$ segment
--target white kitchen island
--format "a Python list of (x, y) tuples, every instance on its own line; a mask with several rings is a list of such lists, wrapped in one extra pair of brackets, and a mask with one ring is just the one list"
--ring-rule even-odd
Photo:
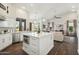
[(31, 55), (44, 55), (48, 54), (50, 50), (54, 47), (53, 34), (51, 33), (44, 32), (37, 34), (39, 33), (31, 32), (26, 32), (28, 33), (23, 33), (23, 50), (27, 53)]

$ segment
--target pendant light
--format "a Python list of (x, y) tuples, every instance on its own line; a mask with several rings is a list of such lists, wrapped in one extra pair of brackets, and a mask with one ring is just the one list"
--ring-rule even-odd
[(7, 15), (9, 13), (8, 6), (7, 7)]

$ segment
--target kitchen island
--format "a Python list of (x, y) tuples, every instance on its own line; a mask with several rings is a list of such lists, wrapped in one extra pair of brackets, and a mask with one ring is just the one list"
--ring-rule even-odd
[(27, 33), (22, 33), (23, 37), (23, 50), (27, 53), (31, 55), (44, 55), (48, 54), (50, 50), (54, 47), (53, 34), (52, 33), (44, 32), (37, 34), (39, 33), (33, 32), (25, 32)]

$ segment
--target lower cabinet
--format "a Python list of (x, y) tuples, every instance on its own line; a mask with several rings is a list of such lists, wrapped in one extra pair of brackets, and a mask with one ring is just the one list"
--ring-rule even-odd
[[(54, 47), (54, 43), (53, 40), (52, 35), (49, 35), (40, 37), (29, 36), (29, 40), (27, 37), (25, 42), (24, 40), (23, 43), (23, 50), (27, 53), (31, 55), (44, 55), (48, 54), (50, 50)], [(28, 42), (30, 43), (27, 43)]]
[(0, 51), (4, 49), (10, 45), (12, 44), (12, 35), (10, 34), (4, 34), (0, 35)]
[(20, 42), (20, 33), (14, 33), (12, 34), (13, 38), (13, 42)]
[(0, 37), (0, 50), (4, 49), (3, 48), (3, 40), (1, 35)]
[(23, 50), (27, 53), (31, 55), (39, 55), (39, 49), (37, 48), (36, 50), (36, 47), (30, 46), (29, 47), (26, 43), (25, 45), (27, 46), (23, 46)]

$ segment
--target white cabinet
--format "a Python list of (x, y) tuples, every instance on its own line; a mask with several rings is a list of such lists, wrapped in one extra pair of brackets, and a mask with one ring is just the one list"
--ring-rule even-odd
[(4, 49), (3, 48), (3, 36), (0, 36), (0, 50)]
[(14, 33), (12, 34), (13, 36), (13, 42), (20, 42), (20, 33)]
[[(48, 54), (48, 53), (54, 46), (53, 38), (52, 34), (48, 34), (40, 37), (38, 37), (27, 35), (25, 35), (29, 37), (28, 41), (29, 40), (28, 42), (30, 43), (28, 45), (26, 42), (25, 43), (23, 39), (23, 50), (27, 53), (31, 55), (43, 55)], [(26, 40), (27, 40), (27, 39), (26, 38)]]
[(0, 51), (5, 48), (12, 44), (12, 34), (8, 33), (10, 34), (1, 34), (0, 37)]
[(39, 38), (35, 37), (32, 37), (31, 35), (30, 40), (30, 45), (35, 46), (36, 46), (38, 47), (39, 43), (38, 45), (39, 41)]
[(10, 46), (8, 45), (12, 44), (12, 34), (8, 34), (7, 36), (6, 34), (5, 41), (6, 46)]
[(49, 51), (54, 47), (53, 36), (51, 35), (46, 35), (48, 36), (42, 37), (40, 39), (40, 46), (39, 44), (40, 48), (40, 54), (45, 55), (43, 54), (48, 54)]
[(40, 46), (39, 48), (39, 41), (40, 43), (39, 38), (31, 36), (30, 39), (30, 49), (29, 47), (30, 51), (30, 54), (33, 55), (35, 54), (36, 55), (40, 54), (39, 51)]

